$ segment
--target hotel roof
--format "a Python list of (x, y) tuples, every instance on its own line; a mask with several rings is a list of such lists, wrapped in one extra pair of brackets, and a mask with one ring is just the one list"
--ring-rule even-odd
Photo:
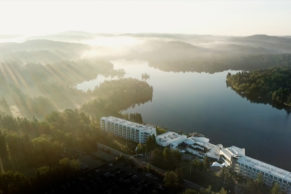
[(236, 157), (241, 156), (245, 156), (245, 150), (244, 148), (240, 148), (235, 146), (233, 146), (225, 148), (225, 151), (227, 151), (230, 157), (231, 156)]
[(177, 133), (169, 131), (169, 132), (164, 133), (160, 135), (156, 136), (156, 140), (161, 143), (165, 143), (169, 144), (173, 143), (174, 144), (178, 141), (183, 141), (187, 139), (187, 136), (185, 135), (180, 135)]

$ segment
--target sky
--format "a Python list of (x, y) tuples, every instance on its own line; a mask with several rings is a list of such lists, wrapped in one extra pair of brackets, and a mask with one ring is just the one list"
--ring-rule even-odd
[(181, 0), (137, 0), (133, 1), (123, 0), (116, 1), (112, 0), (103, 1), (99, 0), (39, 0), (35, 1), (23, 0), (0, 0), (0, 34), (46, 35), (47, 34), (68, 31), (83, 31), (101, 33), (172, 33), (195, 34), (230, 35), (240, 36), (258, 34), (281, 35), (291, 35), (291, 0)]

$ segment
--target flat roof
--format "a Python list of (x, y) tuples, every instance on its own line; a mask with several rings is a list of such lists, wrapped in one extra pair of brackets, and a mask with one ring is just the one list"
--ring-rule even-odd
[(230, 158), (233, 157), (245, 156), (245, 150), (244, 148), (240, 148), (235, 146), (230, 146), (232, 147), (229, 147), (221, 149), (221, 152), (223, 152), (223, 154)]
[(169, 131), (168, 132), (158, 135), (157, 138), (161, 138), (174, 139), (178, 138), (183, 136), (186, 137), (185, 135), (181, 135), (175, 132)]
[(291, 183), (291, 172), (288, 171), (277, 167), (263, 162), (253, 158), (246, 156), (242, 156), (238, 158), (238, 163), (251, 167), (265, 173), (270, 174), (276, 177), (287, 181), (290, 183)]
[(133, 122), (123, 119), (117, 117), (109, 116), (107, 117), (101, 117), (101, 119), (105, 119), (105, 120), (113, 122), (117, 124), (120, 124), (125, 125), (129, 127), (132, 127), (147, 131), (154, 132), (156, 131), (156, 128), (152, 126), (148, 125), (145, 125)]
[(236, 146), (232, 146), (227, 148), (230, 152), (232, 152), (233, 155), (240, 156), (244, 156), (245, 154), (245, 149), (244, 148), (240, 148)]
[(156, 136), (156, 139), (161, 142), (172, 142), (181, 138), (187, 139), (186, 138), (188, 137), (185, 135), (181, 135), (175, 132), (173, 132), (169, 131), (169, 132), (164, 133), (160, 135)]
[(218, 147), (218, 146), (215, 145), (209, 142), (209, 138), (203, 137), (192, 136), (186, 139), (188, 140), (185, 140), (185, 143), (189, 145), (194, 144), (196, 144), (204, 147), (210, 150), (211, 149)]
[(198, 142), (203, 142), (208, 143), (209, 142), (209, 138), (203, 137), (199, 137), (201, 136), (197, 137), (199, 136), (192, 136), (188, 138)]

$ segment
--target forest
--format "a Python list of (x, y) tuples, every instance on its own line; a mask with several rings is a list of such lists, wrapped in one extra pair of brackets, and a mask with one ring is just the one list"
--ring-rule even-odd
[[(145, 82), (133, 79), (123, 79), (116, 81), (107, 81), (91, 93), (96, 95), (94, 99), (79, 110), (67, 109), (61, 112), (53, 112), (45, 116), (45, 118), (40, 120), (36, 118), (31, 119), (23, 118), (16, 118), (9, 115), (1, 114), (0, 119), (0, 190), (3, 193), (22, 193), (27, 190), (30, 193), (38, 193), (49, 184), (53, 184), (69, 177), (73, 174), (78, 173), (81, 165), (84, 165), (78, 160), (82, 155), (96, 152), (98, 141), (109, 145), (116, 148), (122, 144), (117, 141), (111, 141), (113, 137), (104, 135), (99, 129), (99, 117), (105, 115), (117, 115), (122, 116), (119, 112), (121, 110), (139, 103), (143, 103), (152, 98), (152, 88)], [(127, 149), (124, 145), (121, 149)]]
[(89, 94), (96, 97), (95, 99), (85, 104), (81, 107), (81, 111), (87, 113), (93, 117), (98, 118), (102, 116), (116, 115), (117, 117), (118, 112), (136, 104), (141, 104), (153, 99), (152, 98), (153, 92), (153, 88), (145, 82), (130, 78), (123, 79), (108, 81), (104, 82), (102, 85)]
[(248, 72), (240, 72), (234, 75), (228, 73), (226, 82), (228, 86), (229, 86), (239, 94), (253, 102), (265, 103), (270, 104), (274, 107), (287, 110), (289, 113), (291, 106), (291, 68), (287, 66), (288, 67), (280, 67)]

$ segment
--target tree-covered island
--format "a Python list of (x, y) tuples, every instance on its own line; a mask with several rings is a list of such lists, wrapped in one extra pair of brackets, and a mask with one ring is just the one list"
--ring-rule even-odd
[(233, 76), (230, 72), (227, 76), (227, 80), (226, 81), (228, 86), (229, 86), (239, 94), (253, 102), (263, 103), (270, 104), (275, 107), (280, 109), (284, 109), (290, 113), (291, 107), (291, 67), (280, 67), (278, 68), (273, 68), (262, 70), (247, 72), (240, 72), (234, 75)]

